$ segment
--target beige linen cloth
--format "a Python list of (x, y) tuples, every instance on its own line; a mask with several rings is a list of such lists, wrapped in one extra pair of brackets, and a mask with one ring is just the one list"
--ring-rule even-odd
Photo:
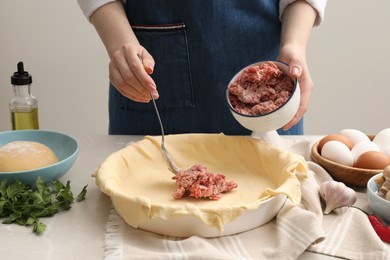
[[(323, 215), (322, 210), (323, 206), (318, 193), (319, 184), (331, 178), (325, 170), (316, 164), (309, 162), (309, 177), (302, 182), (302, 202), (296, 207), (288, 200), (274, 219), (268, 223), (259, 227), (239, 234), (214, 238), (204, 238), (195, 236), (187, 238), (168, 237), (144, 231), (127, 225), (112, 208), (106, 227), (105, 242), (105, 259), (200, 259), (297, 259), (305, 250), (321, 254), (350, 259), (390, 259), (390, 246), (380, 240), (371, 226), (365, 214), (356, 208), (340, 208), (328, 215)], [(263, 134), (253, 133), (253, 137), (262, 139), (282, 149), (302, 155), (306, 160), (310, 161), (310, 147), (319, 138), (311, 137), (293, 139), (287, 139), (280, 137), (274, 132)], [(368, 209), (366, 204), (359, 205), (359, 199), (356, 205), (361, 208)], [(365, 196), (364, 191), (357, 196)]]

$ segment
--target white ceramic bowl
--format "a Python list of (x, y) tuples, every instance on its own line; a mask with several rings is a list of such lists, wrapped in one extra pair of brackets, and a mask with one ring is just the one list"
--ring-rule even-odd
[(374, 214), (384, 221), (390, 223), (390, 201), (383, 198), (378, 195), (377, 194), (378, 187), (377, 186), (374, 180), (383, 173), (379, 173), (371, 178), (370, 179), (367, 184), (367, 196), (369, 204)]
[(302, 158), (278, 149), (253, 138), (241, 136), (227, 136), (220, 134), (184, 134), (166, 136), (167, 147), (179, 168), (184, 168), (195, 163), (206, 165), (212, 172), (224, 174), (228, 180), (233, 180), (237, 182), (239, 187), (231, 192), (224, 194), (220, 200), (197, 199), (186, 196), (180, 200), (175, 200), (171, 195), (177, 185), (172, 179), (173, 175), (164, 156), (161, 152), (161, 136), (149, 136), (110, 155), (98, 168), (93, 175), (96, 179), (96, 183), (105, 194), (109, 195), (118, 214), (131, 226), (167, 236), (182, 237), (196, 236), (207, 237), (215, 237), (235, 234), (255, 228), (266, 223), (275, 217), (287, 199), (287, 194), (296, 204), (301, 195), (298, 179), (294, 175), (304, 171), (304, 167), (297, 167), (304, 162)]
[[(279, 129), (285, 125), (293, 118), (297, 111), (299, 106), (300, 100), (300, 90), (299, 83), (297, 79), (291, 79), (294, 84), (294, 89), (292, 94), (287, 102), (277, 109), (268, 113), (254, 116), (242, 114), (236, 111), (233, 107), (230, 101), (229, 96), (229, 87), (232, 82), (236, 81), (237, 77), (246, 69), (249, 67), (260, 64), (267, 61), (262, 62), (254, 63), (244, 68), (235, 75), (232, 79), (229, 84), (226, 92), (226, 96), (230, 111), (236, 120), (243, 126), (248, 129), (252, 131), (259, 132), (267, 132), (273, 130)], [(277, 61), (272, 61), (278, 68), (288, 75), (288, 66), (284, 63)]]
[[(224, 231), (221, 235), (216, 228), (204, 224), (200, 219), (192, 215), (188, 215), (173, 219), (167, 219), (155, 218), (143, 219), (139, 226), (141, 229), (155, 233), (162, 234), (167, 236), (184, 237), (196, 236), (205, 237), (215, 237), (231, 235), (239, 233), (253, 229), (267, 223), (275, 217), (284, 204), (287, 199), (286, 194), (280, 194), (276, 196), (266, 200), (260, 204), (258, 208), (253, 210), (248, 210), (244, 212), (237, 218), (231, 222), (227, 223), (224, 227)], [(114, 204), (115, 207), (115, 200), (113, 200)]]

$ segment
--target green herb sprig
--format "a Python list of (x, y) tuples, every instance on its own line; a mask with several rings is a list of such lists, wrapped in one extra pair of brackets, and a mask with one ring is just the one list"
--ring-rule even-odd
[[(39, 235), (45, 231), (46, 225), (40, 221), (40, 217), (46, 217), (51, 216), (63, 210), (69, 210), (75, 199), (70, 186), (70, 180), (65, 185), (57, 180), (46, 184), (39, 176), (36, 183), (36, 189), (33, 189), (29, 186), (17, 180), (13, 183), (8, 184), (6, 180), (2, 180), (0, 183), (0, 218), (5, 218), (2, 223), (7, 224), (16, 223), (20, 225), (33, 227), (33, 232)], [(79, 202), (84, 200), (87, 192), (87, 184), (78, 195), (75, 200)]]

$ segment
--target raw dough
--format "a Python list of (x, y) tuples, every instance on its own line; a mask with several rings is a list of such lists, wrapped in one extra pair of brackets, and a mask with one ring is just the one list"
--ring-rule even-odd
[(0, 148), (0, 172), (14, 172), (30, 170), (39, 168), (47, 166), (58, 162), (58, 159), (54, 152), (48, 147), (45, 145), (37, 142), (27, 141), (15, 141), (6, 144)]
[(300, 182), (297, 178), (305, 178), (307, 174), (307, 168), (303, 157), (294, 154), (281, 151), (257, 139), (241, 136), (226, 136), (222, 134), (185, 134), (166, 136), (166, 147), (179, 169), (185, 169), (197, 163), (204, 165), (212, 172), (222, 172), (229, 179), (237, 181), (239, 187), (227, 193), (219, 200), (200, 199), (185, 197), (179, 200), (173, 198), (171, 194), (175, 190), (176, 182), (171, 179), (173, 175), (161, 150), (161, 136), (147, 136), (142, 140), (110, 155), (93, 174), (97, 184), (103, 192), (110, 196), (119, 215), (123, 217), (127, 223), (134, 227), (138, 227), (145, 219), (174, 219), (181, 216), (190, 215), (200, 219), (209, 226), (213, 226), (222, 232), (224, 224), (234, 220), (244, 211), (258, 208), (262, 202), (281, 193), (286, 194), (294, 204), (299, 204), (301, 197)]

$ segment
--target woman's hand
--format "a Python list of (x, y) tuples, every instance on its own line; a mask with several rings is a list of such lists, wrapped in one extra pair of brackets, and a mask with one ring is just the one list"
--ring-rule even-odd
[(123, 96), (138, 102), (150, 102), (150, 93), (152, 93), (155, 99), (159, 98), (156, 85), (150, 75), (153, 71), (155, 63), (153, 57), (149, 54), (145, 48), (138, 44), (126, 43), (110, 55), (111, 59), (109, 66), (109, 77), (112, 84)]
[(289, 75), (290, 77), (298, 79), (301, 93), (300, 102), (298, 110), (296, 114), (290, 122), (283, 126), (283, 130), (287, 130), (299, 122), (308, 109), (311, 93), (313, 89), (314, 85), (308, 68), (305, 56), (305, 52), (301, 48), (290, 45), (286, 45), (281, 48), (280, 54), (277, 59), (288, 64), (289, 66)]
[(287, 130), (299, 122), (308, 108), (310, 96), (313, 88), (313, 84), (306, 61), (306, 48), (312, 28), (316, 19), (317, 13), (306, 1), (298, 0), (287, 6), (282, 15), (282, 20), (281, 47), (278, 59), (288, 64), (290, 76), (299, 80), (301, 95), (300, 105), (296, 114), (292, 120), (283, 127), (283, 130)]
[(138, 102), (150, 102), (150, 92), (157, 100), (158, 94), (156, 89), (156, 85), (150, 75), (153, 73), (155, 63), (153, 58), (144, 47), (140, 45), (127, 19), (122, 1), (115, 1), (104, 5), (97, 9), (90, 17), (90, 21), (94, 26), (103, 42), (110, 57), (109, 70), (109, 78), (116, 89), (124, 96)]

